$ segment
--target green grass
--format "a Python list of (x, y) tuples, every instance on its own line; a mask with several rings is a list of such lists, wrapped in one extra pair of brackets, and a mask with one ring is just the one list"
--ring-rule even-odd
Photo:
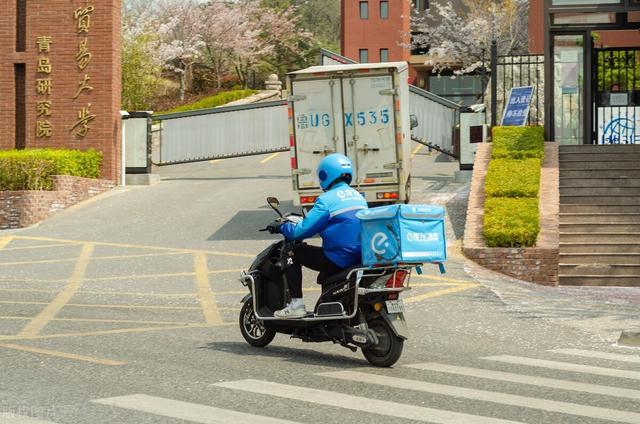
[(29, 149), (27, 150), (12, 150), (0, 152), (0, 190), (52, 190), (52, 175), (66, 175), (90, 178), (99, 178), (103, 154), (92, 149), (86, 151), (57, 149)]
[(224, 92), (216, 94), (216, 95), (204, 98), (196, 102), (179, 106), (167, 111), (159, 112), (155, 114), (164, 114), (180, 112), (184, 112), (202, 109), (214, 108), (249, 96), (256, 93), (256, 90), (251, 90), (247, 89), (245, 90), (237, 90)]

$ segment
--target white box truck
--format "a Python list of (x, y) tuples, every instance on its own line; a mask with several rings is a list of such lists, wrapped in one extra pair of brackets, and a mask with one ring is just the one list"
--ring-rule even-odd
[(289, 95), (289, 120), (291, 163), (295, 205), (311, 206), (322, 192), (316, 173), (317, 165), (326, 155), (336, 152), (345, 154), (353, 161), (355, 174), (351, 185), (361, 192), (369, 203), (409, 202), (410, 192), (410, 150), (411, 139), (409, 109), (408, 67), (406, 62), (317, 66), (290, 73), (287, 80)]

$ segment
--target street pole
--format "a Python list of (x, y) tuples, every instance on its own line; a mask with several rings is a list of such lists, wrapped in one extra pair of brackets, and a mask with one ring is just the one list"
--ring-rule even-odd
[(494, 127), (497, 125), (497, 44), (495, 38), (491, 43), (491, 126)]

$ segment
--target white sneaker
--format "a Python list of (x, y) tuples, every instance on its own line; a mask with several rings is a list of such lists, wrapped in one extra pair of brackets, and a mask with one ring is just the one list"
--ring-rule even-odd
[(284, 309), (280, 310), (274, 312), (274, 317), (281, 319), (295, 319), (304, 317), (307, 313), (304, 304), (301, 299), (293, 299)]

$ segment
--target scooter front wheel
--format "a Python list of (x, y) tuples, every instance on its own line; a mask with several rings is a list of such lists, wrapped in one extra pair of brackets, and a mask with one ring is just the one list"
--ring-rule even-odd
[(255, 347), (265, 347), (272, 341), (276, 333), (274, 330), (264, 328), (264, 323), (256, 318), (253, 308), (253, 301), (250, 297), (243, 305), (240, 311), (239, 322), (240, 330), (243, 337), (249, 344)]
[(375, 332), (379, 342), (375, 345), (363, 348), (362, 351), (366, 359), (373, 365), (379, 367), (390, 367), (398, 361), (402, 353), (404, 340), (396, 335), (390, 327), (388, 323), (382, 319), (374, 319), (368, 323), (369, 329)]

